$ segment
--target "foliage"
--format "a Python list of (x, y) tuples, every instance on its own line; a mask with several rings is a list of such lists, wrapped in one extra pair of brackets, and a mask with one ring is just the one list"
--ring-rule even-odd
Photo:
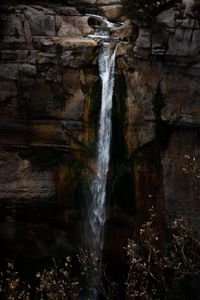
[[(123, 299), (144, 299), (148, 300), (157, 299), (188, 299), (188, 295), (193, 295), (193, 299), (199, 299), (200, 267), (200, 243), (195, 232), (184, 220), (180, 218), (173, 221), (167, 233), (168, 237), (168, 242), (163, 243), (161, 239), (161, 233), (157, 228), (157, 215), (153, 209), (150, 209), (150, 219), (138, 229), (138, 233), (134, 239), (130, 239), (126, 248), (128, 261), (128, 271)], [(79, 265), (75, 276), (75, 269), (71, 257), (67, 257), (64, 266), (59, 267), (55, 262), (54, 267), (49, 270), (44, 270), (36, 274), (37, 280), (36, 286), (32, 287), (21, 280), (19, 274), (15, 271), (13, 262), (9, 262), (7, 271), (0, 274), (0, 299), (11, 300), (20, 299), (25, 300), (36, 299), (40, 300), (45, 299), (49, 300), (80, 299), (87, 297), (86, 299), (93, 299), (95, 294), (99, 295), (100, 299), (118, 299), (118, 285), (107, 276), (106, 268), (102, 261), (102, 258), (86, 250), (81, 250), (77, 256)]]
[(102, 258), (97, 255), (93, 252), (91, 253), (90, 251), (81, 249), (80, 254), (79, 253), (78, 258), (81, 268), (81, 274), (83, 277), (84, 284), (85, 290), (85, 294), (91, 295), (96, 292), (104, 299), (110, 300), (115, 299), (116, 296), (118, 291), (116, 282), (112, 281), (113, 280), (108, 279), (105, 266), (103, 263)]
[(188, 155), (190, 154), (185, 154), (184, 157), (184, 161), (183, 165), (182, 170), (184, 173), (192, 175), (198, 179), (200, 178), (200, 155), (194, 156)]
[(67, 257), (65, 262), (64, 267), (60, 268), (57, 265), (49, 271), (47, 270), (40, 272), (36, 275), (38, 279), (39, 285), (37, 288), (37, 295), (39, 295), (40, 299), (56, 300), (67, 299), (74, 299), (74, 300), (78, 298), (79, 290), (79, 283), (76, 278), (73, 278), (72, 273), (72, 267), (71, 258)]
[(120, 0), (122, 1), (123, 9), (124, 14), (131, 19), (136, 20), (143, 23), (152, 24), (155, 20), (157, 15), (163, 11), (171, 6), (176, 1), (168, 0), (158, 0), (160, 1), (154, 0), (151, 1), (147, 0)]
[(18, 273), (15, 269), (13, 261), (9, 261), (7, 267), (5, 274), (1, 273), (0, 274), (0, 299), (4, 300), (14, 300), (18, 299), (23, 300), (29, 300), (30, 298), (30, 286), (26, 284), (26, 283), (22, 281)]
[(139, 231), (139, 239), (131, 240), (128, 241), (127, 251), (129, 270), (126, 282), (126, 289), (127, 299), (156, 299), (169, 299), (169, 297), (177, 297), (176, 293), (179, 293), (178, 299), (184, 299), (184, 287), (189, 279), (199, 282), (200, 278), (200, 243), (195, 233), (183, 219), (175, 219), (170, 228), (170, 243), (161, 245), (159, 233), (155, 227), (156, 215), (153, 209), (151, 211), (150, 220), (142, 225)]

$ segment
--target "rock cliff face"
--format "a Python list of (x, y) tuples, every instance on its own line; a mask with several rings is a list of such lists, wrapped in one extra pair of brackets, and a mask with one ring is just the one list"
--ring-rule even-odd
[[(199, 54), (200, 38), (198, 15), (193, 6), (190, 15), (181, 5), (161, 13), (157, 19), (157, 23), (152, 29), (139, 27), (138, 36), (131, 50), (132, 64), (127, 61), (127, 66), (132, 66), (132, 70), (125, 75), (129, 80), (130, 88), (126, 90), (129, 95), (126, 134), (130, 152), (143, 148), (151, 154), (148, 159), (152, 162), (155, 152), (160, 165), (156, 170), (160, 170), (156, 181), (160, 182), (159, 186), (163, 186), (163, 206), (167, 213), (186, 216), (199, 230), (199, 196), (198, 177), (199, 155), (199, 124), (200, 119), (199, 100), (200, 92), (199, 85), (200, 81), (199, 62), (200, 58)], [(142, 168), (142, 180), (152, 177), (144, 173)], [(147, 172), (151, 173), (149, 166)], [(136, 177), (140, 175), (136, 171)], [(140, 188), (143, 189), (143, 181)], [(154, 189), (157, 183), (154, 182)], [(145, 192), (148, 193), (148, 187)]]
[(0, 238), (2, 242), (1, 253), (9, 255), (47, 256), (64, 254), (80, 245), (81, 229), (84, 225), (84, 205), (87, 198), (87, 179), (94, 164), (93, 157), (97, 129), (101, 87), (98, 74), (98, 55), (101, 45), (100, 41), (86, 37), (95, 30), (90, 25), (89, 17), (81, 14), (94, 6), (111, 20), (125, 22), (121, 27), (111, 30), (113, 40), (118, 39), (120, 43), (117, 54), (117, 64), (113, 116), (113, 129), (111, 161), (107, 193), (109, 201), (106, 242), (107, 252), (112, 248), (112, 243), (117, 242), (119, 247), (119, 235), (124, 237), (121, 244), (126, 240), (136, 221), (140, 221), (143, 214), (154, 204), (162, 213), (165, 209), (170, 214), (185, 215), (199, 230), (199, 217), (200, 213), (198, 176), (200, 108), (198, 103), (200, 94), (200, 32), (198, 16), (194, 11), (187, 15), (182, 6), (165, 11), (158, 16), (157, 24), (152, 28), (140, 27), (121, 17), (121, 7), (118, 1), (88, 1), (81, 1), (77, 7), (73, 1), (69, 2), (69, 6), (53, 5), (19, 5), (2, 7), (0, 19), (0, 141), (1, 145), (0, 158), (0, 205), (1, 209)]

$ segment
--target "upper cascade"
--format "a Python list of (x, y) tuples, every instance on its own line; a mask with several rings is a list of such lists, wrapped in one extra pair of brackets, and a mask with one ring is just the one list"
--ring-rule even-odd
[[(94, 14), (86, 14), (86, 16), (88, 16), (92, 18), (98, 22), (94, 25), (95, 30), (94, 34), (87, 35), (89, 36), (87, 37), (95, 38), (99, 38), (104, 40), (106, 39), (110, 39), (110, 29), (113, 28), (119, 27), (123, 25), (123, 23), (114, 23), (109, 21), (106, 17)], [(98, 23), (99, 21), (100, 25)]]
[(100, 21), (100, 22), (104, 23), (107, 28), (112, 28), (117, 26), (116, 24), (111, 22), (108, 20), (106, 19), (108, 18), (99, 15), (93, 14), (86, 14), (86, 16), (88, 16)]

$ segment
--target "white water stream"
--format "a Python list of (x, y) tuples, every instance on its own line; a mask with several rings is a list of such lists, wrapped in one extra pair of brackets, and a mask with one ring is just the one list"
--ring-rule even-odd
[(98, 132), (97, 153), (95, 173), (90, 183), (90, 187), (92, 199), (88, 214), (90, 227), (89, 234), (89, 240), (91, 249), (99, 258), (104, 242), (104, 226), (106, 218), (106, 210), (105, 206), (106, 194), (106, 190), (107, 174), (109, 169), (110, 153), (110, 148), (112, 128), (112, 102), (114, 85), (114, 81), (115, 59), (117, 47), (112, 51), (110, 43), (103, 42), (101, 53), (100, 53), (99, 57), (99, 71), (101, 79), (102, 85), (101, 110), (100, 115), (99, 128)]
[(93, 14), (86, 14), (86, 16), (92, 17), (97, 19), (98, 20), (103, 21), (101, 22), (105, 23), (105, 27), (110, 28), (116, 27), (116, 24), (109, 21), (104, 17), (99, 15)]

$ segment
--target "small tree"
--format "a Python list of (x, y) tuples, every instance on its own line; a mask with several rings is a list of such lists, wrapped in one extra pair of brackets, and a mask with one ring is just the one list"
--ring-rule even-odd
[(81, 274), (83, 285), (83, 291), (85, 295), (87, 294), (89, 298), (96, 294), (98, 294), (101, 299), (112, 300), (116, 299), (118, 292), (118, 286), (116, 282), (115, 282), (107, 276), (106, 267), (102, 261), (102, 257), (98, 257), (94, 252), (91, 252), (87, 250), (81, 249), (79, 255), (78, 254), (78, 259), (80, 266)]
[[(200, 281), (200, 243), (195, 232), (191, 228), (183, 219), (175, 219), (170, 227), (170, 243), (161, 244), (158, 231), (155, 226), (156, 215), (154, 211), (151, 209), (150, 220), (143, 224), (139, 231), (139, 238), (135, 240), (129, 240), (128, 242), (127, 251), (129, 270), (126, 282), (126, 291), (127, 299), (170, 299), (177, 296), (177, 291), (179, 294), (177, 299), (186, 299), (184, 288), (187, 282), (188, 289), (192, 288), (188, 282), (194, 283)], [(197, 299), (194, 294), (193, 299)]]
[(37, 272), (36, 276), (38, 280), (37, 294), (39, 298), (39, 299), (58, 300), (70, 299), (74, 300), (78, 298), (79, 292), (79, 283), (76, 278), (73, 277), (72, 272), (72, 264), (71, 257), (66, 257), (66, 260), (64, 266), (60, 268), (56, 265), (52, 268), (49, 270), (44, 270), (41, 272)]
[(15, 269), (14, 263), (13, 261), (9, 261), (7, 265), (7, 269), (5, 273), (0, 272), (0, 299), (5, 300), (13, 300), (17, 299), (24, 300), (30, 300), (30, 286), (21, 279), (18, 272)]

